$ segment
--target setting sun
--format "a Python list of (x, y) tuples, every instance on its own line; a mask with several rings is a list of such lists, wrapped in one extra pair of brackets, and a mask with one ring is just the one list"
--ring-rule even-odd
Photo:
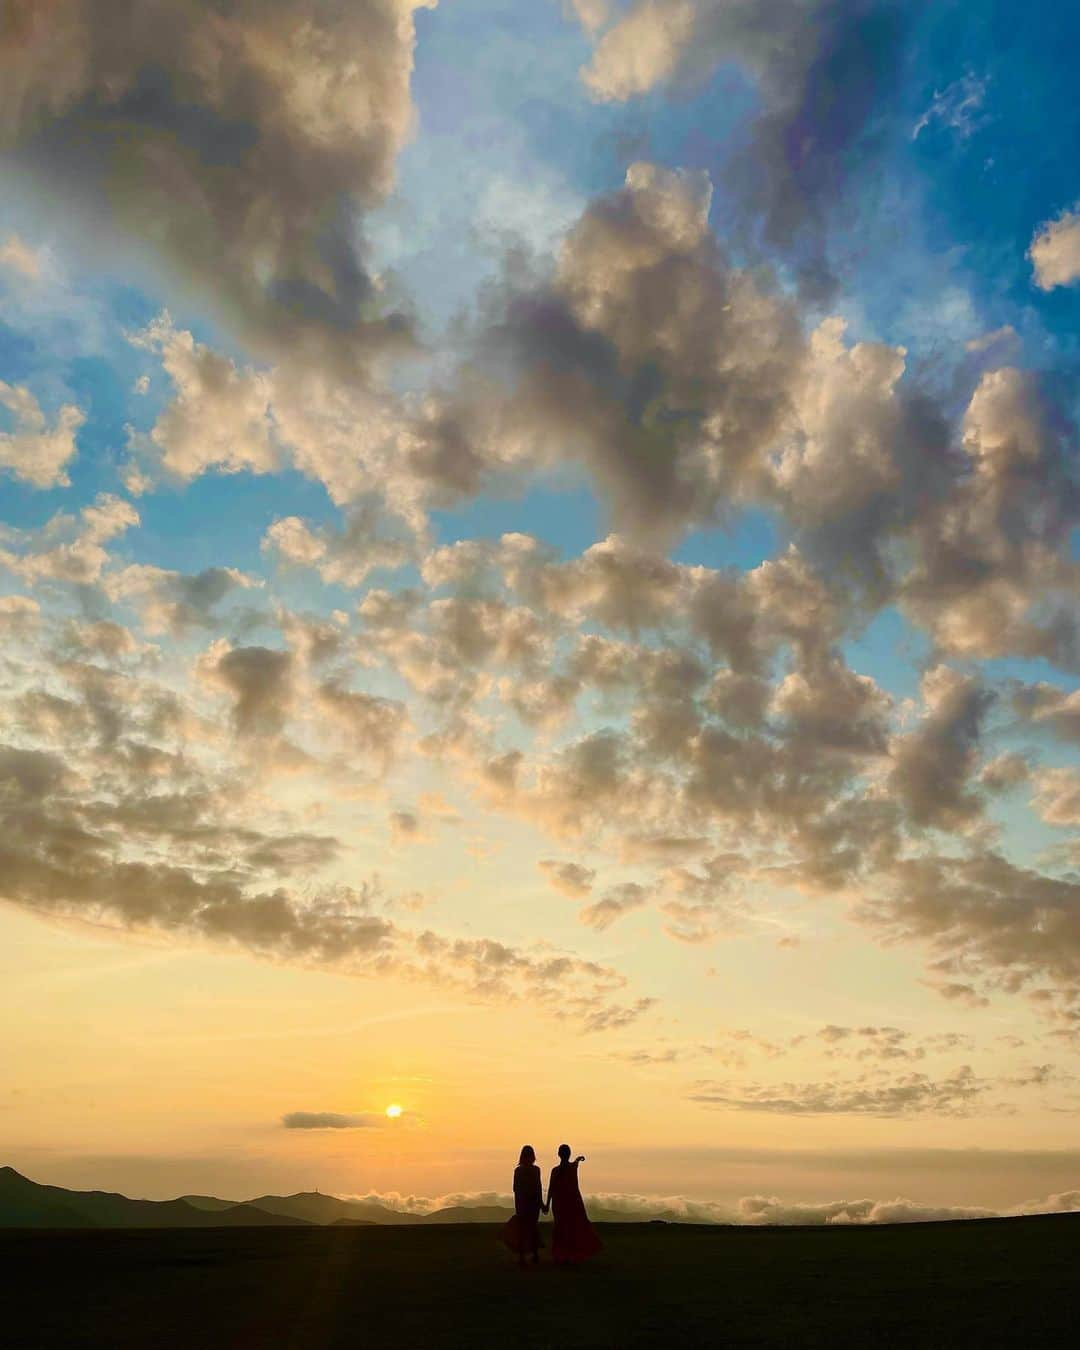
[(386, 1107), (386, 1115), (392, 1119), (397, 1119), (403, 1114), (403, 1108), (398, 1104), (392, 1104)]

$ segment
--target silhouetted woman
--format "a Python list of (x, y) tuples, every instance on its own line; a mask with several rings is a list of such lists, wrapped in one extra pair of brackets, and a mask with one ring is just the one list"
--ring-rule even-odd
[(559, 1163), (551, 1172), (544, 1212), (553, 1209), (554, 1215), (552, 1257), (556, 1263), (563, 1264), (582, 1262), (599, 1251), (602, 1245), (587, 1216), (578, 1181), (578, 1166), (584, 1159), (583, 1154), (571, 1162), (571, 1148), (563, 1143), (558, 1149)]
[(533, 1148), (527, 1145), (522, 1148), (518, 1165), (514, 1170), (513, 1185), (515, 1213), (502, 1229), (501, 1238), (505, 1244), (518, 1254), (519, 1264), (524, 1267), (526, 1255), (531, 1252), (534, 1265), (538, 1262), (539, 1249), (542, 1244), (539, 1229), (539, 1218), (543, 1204), (541, 1175)]

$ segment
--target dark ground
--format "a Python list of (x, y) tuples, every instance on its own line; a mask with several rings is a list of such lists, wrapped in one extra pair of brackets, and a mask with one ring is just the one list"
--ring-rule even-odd
[(60, 1232), (0, 1232), (0, 1343), (10, 1350), (152, 1347), (156, 1350), (319, 1350), (323, 1347), (508, 1347), (678, 1347), (695, 1346), (876, 1347), (1041, 1346), (1075, 1343), (1080, 1324), (1080, 1219), (1069, 1215), (956, 1223), (844, 1229), (766, 1229), (644, 1225), (602, 1226), (605, 1252), (584, 1268), (519, 1271), (488, 1226)]

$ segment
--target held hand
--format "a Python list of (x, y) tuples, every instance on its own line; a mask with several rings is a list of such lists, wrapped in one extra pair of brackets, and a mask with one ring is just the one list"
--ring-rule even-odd
[(579, 1155), (575, 1160), (575, 1164), (585, 1161), (585, 1155)]

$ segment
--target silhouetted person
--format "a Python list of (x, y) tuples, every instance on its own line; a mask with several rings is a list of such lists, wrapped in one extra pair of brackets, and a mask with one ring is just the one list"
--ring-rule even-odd
[(535, 1150), (527, 1145), (522, 1148), (518, 1165), (514, 1170), (513, 1185), (515, 1213), (502, 1229), (501, 1236), (506, 1245), (518, 1254), (519, 1264), (524, 1267), (527, 1254), (531, 1253), (533, 1263), (537, 1264), (541, 1242), (539, 1227), (539, 1217), (543, 1206), (541, 1173), (536, 1163)]
[(582, 1262), (599, 1251), (602, 1245), (587, 1216), (578, 1180), (578, 1166), (584, 1159), (583, 1154), (571, 1162), (571, 1148), (563, 1143), (558, 1149), (559, 1163), (551, 1172), (544, 1212), (551, 1208), (554, 1214), (552, 1257), (557, 1264)]

